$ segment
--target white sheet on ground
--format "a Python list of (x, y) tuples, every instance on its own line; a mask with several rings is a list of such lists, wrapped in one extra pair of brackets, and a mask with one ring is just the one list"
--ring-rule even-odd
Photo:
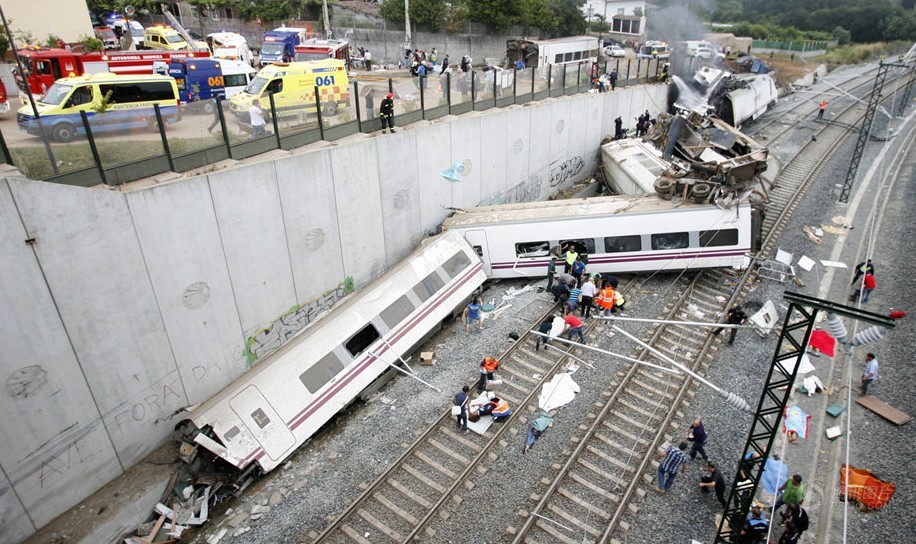
[(555, 375), (550, 381), (544, 384), (538, 403), (539, 408), (544, 412), (550, 412), (572, 401), (580, 390), (580, 388), (572, 378), (572, 373), (561, 373)]
[(468, 429), (478, 434), (483, 435), (486, 431), (493, 423), (493, 419), (491, 415), (486, 415), (480, 417), (478, 421), (474, 422), (469, 420), (468, 423)]

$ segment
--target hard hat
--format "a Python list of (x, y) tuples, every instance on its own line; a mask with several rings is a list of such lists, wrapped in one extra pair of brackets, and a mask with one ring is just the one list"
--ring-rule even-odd
[(386, 97), (389, 99), (393, 98), (393, 93), (389, 92), (390, 93), (387, 93)]

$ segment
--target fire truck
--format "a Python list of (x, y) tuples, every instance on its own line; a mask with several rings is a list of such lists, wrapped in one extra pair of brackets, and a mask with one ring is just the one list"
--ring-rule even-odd
[(312, 38), (302, 42), (295, 47), (295, 61), (304, 61), (321, 60), (329, 58), (342, 60), (349, 66), (349, 43), (345, 40), (341, 40)]
[[(66, 49), (35, 47), (20, 50), (26, 79), (33, 94), (43, 95), (55, 80), (65, 77), (109, 72), (121, 75), (134, 75), (160, 73), (167, 74), (169, 63), (180, 60), (210, 57), (210, 51), (196, 52), (177, 51), (171, 52), (159, 51), (97, 53), (75, 53)], [(16, 81), (21, 90), (25, 90), (22, 74), (16, 73)]]

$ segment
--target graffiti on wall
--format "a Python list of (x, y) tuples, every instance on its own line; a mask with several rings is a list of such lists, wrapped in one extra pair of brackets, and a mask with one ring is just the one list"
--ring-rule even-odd
[(328, 311), (340, 300), (354, 291), (355, 287), (353, 278), (349, 276), (336, 287), (324, 293), (319, 297), (307, 303), (295, 306), (288, 312), (268, 326), (247, 339), (245, 353), (249, 365), (253, 365), (257, 360), (270, 354), (324, 313)]
[(578, 175), (582, 170), (584, 166), (584, 162), (582, 156), (576, 156), (565, 161), (551, 168), (549, 182), (551, 187), (556, 187)]
[(494, 205), (535, 201), (539, 198), (541, 187), (541, 177), (538, 175), (533, 175), (526, 181), (519, 182), (506, 190), (478, 203), (478, 206)]

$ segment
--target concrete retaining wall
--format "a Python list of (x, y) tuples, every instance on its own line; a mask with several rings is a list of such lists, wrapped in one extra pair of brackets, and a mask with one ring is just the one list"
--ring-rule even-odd
[[(392, 135), (361, 135), (312, 149), (272, 153), (258, 161), (198, 177), (135, 190), (86, 189), (25, 180), (9, 169), (0, 181), (0, 325), (5, 348), (0, 352), (0, 374), (5, 386), (0, 394), (0, 531), (6, 543), (20, 541), (136, 463), (171, 435), (176, 410), (208, 398), (261, 360), (354, 288), (360, 288), (400, 259), (449, 214), (448, 208), (541, 199), (592, 174), (597, 165), (600, 139), (612, 131), (615, 116), (632, 117), (665, 104), (666, 86), (635, 86), (612, 93), (579, 95), (419, 124)], [(465, 166), (461, 181), (448, 181), (440, 174), (458, 161)]]

